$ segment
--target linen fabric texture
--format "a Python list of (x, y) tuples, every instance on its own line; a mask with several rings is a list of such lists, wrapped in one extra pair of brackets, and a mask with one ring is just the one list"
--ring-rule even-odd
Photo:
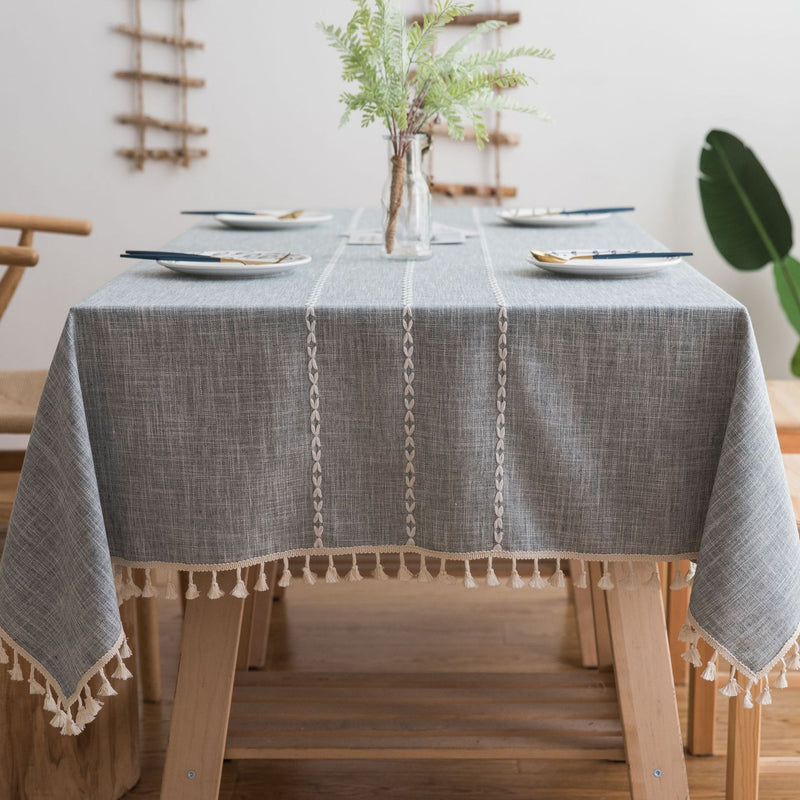
[(239, 281), (180, 277), (153, 263), (139, 263), (71, 310), (54, 358), (28, 449), (0, 572), (0, 636), (43, 668), (65, 698), (72, 697), (90, 672), (120, 645), (121, 629), (112, 565), (220, 567), (275, 559), (285, 554), (418, 550), (460, 557), (561, 555), (608, 559), (697, 557), (690, 613), (705, 635), (749, 675), (759, 675), (782, 654), (800, 624), (800, 547), (755, 340), (746, 309), (685, 263), (642, 279), (597, 280), (554, 276), (526, 264), (528, 249), (662, 247), (625, 219), (575, 229), (520, 229), (496, 221), (491, 211), (440, 213), (446, 223), (479, 229), (479, 237), (438, 249), (430, 262), (384, 261), (375, 248), (346, 246), (346, 226), (379, 224), (378, 212), (339, 212), (327, 226), (266, 233), (225, 230), (211, 223), (189, 231), (168, 245), (172, 250), (253, 249), (310, 253), (314, 261), (277, 277)]

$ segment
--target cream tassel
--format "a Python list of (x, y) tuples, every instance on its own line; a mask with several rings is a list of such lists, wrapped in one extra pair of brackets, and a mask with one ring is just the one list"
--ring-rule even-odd
[(283, 568), (281, 576), (277, 585), (281, 588), (287, 588), (291, 583), (292, 575), (289, 566), (288, 557), (283, 557)]
[(526, 584), (520, 575), (517, 569), (517, 561), (516, 557), (512, 556), (512, 568), (508, 584), (512, 589), (520, 589), (524, 588)]
[(158, 596), (158, 592), (152, 583), (151, 570), (150, 568), (145, 568), (145, 584), (140, 595), (145, 598), (152, 598)]
[(190, 569), (188, 577), (188, 584), (185, 596), (186, 599), (189, 600), (197, 599), (199, 596), (199, 592), (193, 578), (193, 571)]
[(488, 564), (487, 569), (486, 580), (487, 586), (496, 587), (500, 585), (500, 581), (497, 577), (493, 567), (493, 559), (491, 555), (488, 558)]
[(52, 694), (52, 688), (48, 682), (45, 697), (43, 704), (43, 710), (54, 714), (58, 713), (58, 706)]
[(750, 679), (747, 684), (742, 702), (743, 708), (747, 709), (751, 709), (754, 707), (753, 702), (752, 693), (752, 688), (754, 684), (754, 680)]
[(241, 567), (236, 567), (236, 574), (237, 580), (234, 588), (230, 594), (234, 597), (240, 599), (246, 598), (249, 594), (242, 576)]
[(597, 584), (598, 588), (605, 590), (611, 590), (614, 588), (614, 584), (610, 576), (609, 569), (609, 561), (603, 561), (603, 573)]
[(792, 654), (788, 663), (788, 668), (792, 670), (800, 670), (800, 645), (796, 642), (795, 642), (792, 649)]
[(374, 554), (376, 558), (375, 567), (372, 573), (372, 577), (377, 580), (382, 581), (389, 580), (389, 576), (386, 573), (382, 565), (379, 551)]
[(127, 579), (125, 585), (125, 589), (126, 599), (133, 598), (137, 598), (142, 596), (142, 590), (135, 584), (132, 573), (132, 567), (126, 567), (127, 575)]
[(14, 656), (12, 669), (10, 671), (10, 680), (15, 681), (22, 681), (24, 680), (21, 668), (19, 662), (18, 657), (18, 653), (14, 650)]
[[(536, 589), (543, 589), (548, 586), (548, 582), (541, 576), (538, 557), (534, 557), (534, 569), (533, 574), (529, 582), (529, 586)], [(513, 571), (512, 576), (513, 578)]]
[(310, 567), (310, 557), (307, 555), (305, 559), (305, 564), (302, 570), (303, 578), (304, 582), (309, 585), (315, 585), (317, 581), (317, 577), (312, 571)]
[(417, 577), (418, 582), (427, 583), (432, 582), (434, 579), (427, 567), (426, 562), (426, 558), (424, 554), (420, 554), (420, 565)]
[(225, 595), (219, 586), (217, 578), (217, 571), (212, 569), (212, 578), (209, 590), (206, 597), (211, 600), (219, 599)]
[(29, 684), (29, 694), (34, 695), (45, 695), (45, 687), (37, 681), (36, 682), (33, 663), (31, 664), (28, 682)]
[(123, 641), (119, 651), (119, 653), (124, 660), (132, 656), (132, 651), (129, 645), (127, 638), (123, 632)]
[(404, 553), (401, 551), (399, 555), (400, 557), (400, 564), (397, 575), (398, 580), (403, 581), (408, 581), (413, 580), (414, 576), (412, 572), (408, 568), (405, 563)]
[(101, 668), (98, 673), (101, 679), (101, 685), (97, 692), (98, 696), (115, 696), (117, 693), (110, 683), (104, 672), (103, 668)]
[(689, 663), (694, 667), (698, 668), (703, 665), (702, 659), (698, 649), (696, 643), (692, 642), (687, 650), (681, 653), (681, 658)]
[(348, 582), (359, 582), (363, 580), (363, 577), (360, 572), (357, 561), (357, 557), (355, 553), (352, 553), (352, 564), (350, 569), (344, 579)]
[(701, 676), (704, 680), (711, 681), (715, 681), (717, 677), (717, 661), (719, 653), (715, 649), (713, 655), (707, 663), (706, 667)]
[(471, 573), (470, 564), (469, 560), (465, 558), (464, 563), (465, 568), (464, 583), (464, 587), (467, 589), (472, 589), (477, 588), (477, 584)]
[(115, 679), (124, 680), (132, 679), (133, 675), (124, 663), (121, 655), (117, 654), (118, 665), (111, 677)]
[(697, 641), (697, 634), (693, 630), (688, 621), (685, 621), (682, 626), (677, 636), (678, 641), (690, 643)]
[(438, 582), (451, 583), (451, 576), (447, 573), (446, 568), (446, 559), (441, 557), (440, 562), (440, 568), (436, 580)]
[(687, 588), (689, 584), (686, 581), (684, 576), (680, 570), (680, 562), (676, 561), (675, 564), (675, 574), (669, 588), (675, 591)]
[(785, 660), (781, 657), (781, 669), (779, 675), (776, 679), (774, 683), (774, 688), (781, 689), (788, 688), (787, 671), (787, 666)]
[(727, 697), (736, 697), (743, 691), (736, 679), (736, 668), (731, 666), (729, 681), (720, 690), (720, 694)]
[(61, 728), (61, 734), (65, 736), (77, 736), (82, 731), (81, 727), (77, 725), (72, 716), (70, 708), (65, 714), (65, 719), (62, 727)]
[(165, 593), (165, 598), (168, 600), (173, 600), (178, 598), (177, 586), (179, 581), (177, 572), (174, 570), (169, 570)]
[(269, 590), (266, 579), (265, 568), (265, 564), (263, 561), (260, 565), (259, 575), (256, 583), (253, 589), (257, 592), (265, 592)]
[(659, 572), (657, 563), (653, 561), (653, 569), (645, 585), (654, 590), (661, 591), (662, 587), (661, 581), (661, 577)]
[(84, 704), (82, 698), (79, 698), (78, 705), (78, 709), (75, 718), (75, 723), (82, 728), (94, 720), (94, 716)]
[(334, 584), (340, 582), (340, 578), (334, 564), (333, 557), (332, 555), (329, 555), (329, 562), (325, 577), (325, 582), (329, 584)]
[(50, 721), (50, 726), (56, 728), (61, 728), (65, 723), (67, 717), (66, 712), (62, 709), (59, 701), (56, 711)]
[(8, 654), (5, 649), (3, 642), (0, 639), (0, 664), (9, 664), (9, 658)]
[(573, 577), (573, 583), (575, 588), (580, 589), (588, 589), (588, 580), (587, 575), (586, 564), (584, 560), (581, 560), (580, 563), (581, 567), (581, 571), (578, 577), (577, 582)]
[(696, 562), (689, 561), (689, 566), (684, 577), (685, 582), (690, 588), (693, 583), (694, 578), (696, 571)]
[(65, 710), (61, 707), (60, 700), (57, 706), (57, 710), (49, 723), (51, 727), (57, 728), (61, 728), (65, 725), (67, 718), (67, 714)]
[(561, 567), (561, 558), (556, 558), (556, 570), (548, 581), (550, 585), (556, 588), (564, 588), (566, 584), (564, 572)]
[(755, 702), (763, 706), (772, 704), (772, 698), (770, 688), (768, 674), (764, 678), (764, 687), (760, 694), (755, 698)]
[(87, 683), (84, 689), (85, 699), (85, 706), (94, 719), (103, 706), (102, 702), (95, 699), (92, 695), (89, 684)]

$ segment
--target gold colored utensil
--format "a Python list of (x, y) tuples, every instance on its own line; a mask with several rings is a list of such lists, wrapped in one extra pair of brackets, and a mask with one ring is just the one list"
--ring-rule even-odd
[(275, 261), (250, 260), (220, 257), (217, 259), (221, 263), (230, 263), (248, 265), (270, 265), (279, 264), (292, 254), (288, 252)]

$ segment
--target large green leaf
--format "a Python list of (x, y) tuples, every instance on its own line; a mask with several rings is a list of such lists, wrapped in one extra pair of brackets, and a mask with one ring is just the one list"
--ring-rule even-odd
[(799, 343), (794, 352), (791, 362), (790, 366), (792, 374), (796, 377), (800, 377), (800, 345)]
[(776, 288), (781, 305), (789, 321), (800, 335), (800, 263), (791, 256), (787, 256), (773, 265)]
[(792, 245), (792, 224), (778, 191), (767, 173), (751, 150), (738, 138), (724, 131), (712, 130), (708, 135), (700, 159), (700, 193), (706, 221), (713, 240), (721, 255), (735, 268), (746, 270), (759, 269), (770, 261), (778, 261), (787, 255)]

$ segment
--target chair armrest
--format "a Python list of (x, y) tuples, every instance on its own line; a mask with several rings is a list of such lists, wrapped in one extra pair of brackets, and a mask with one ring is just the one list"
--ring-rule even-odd
[(23, 267), (30, 267), (34, 266), (38, 263), (39, 255), (35, 248), (20, 246), (0, 246), (0, 265)]
[(85, 220), (27, 214), (21, 214), (10, 212), (0, 212), (0, 228), (13, 228), (21, 230), (70, 234), (75, 235), (90, 235), (92, 228), (91, 222)]

